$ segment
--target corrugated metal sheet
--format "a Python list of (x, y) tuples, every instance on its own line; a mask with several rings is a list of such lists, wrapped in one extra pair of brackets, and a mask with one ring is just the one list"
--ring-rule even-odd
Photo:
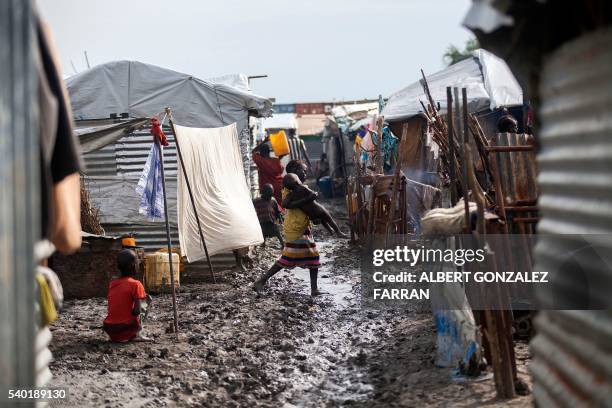
[(308, 155), (311, 161), (312, 162), (320, 160), (321, 156), (323, 152), (323, 146), (321, 138), (313, 138), (311, 139), (309, 138), (304, 140)]
[[(94, 201), (96, 194), (96, 183), (115, 176), (137, 180), (142, 172), (150, 150), (152, 137), (147, 127), (120, 139), (116, 143), (94, 152), (84, 155), (87, 169), (86, 174), (89, 179), (86, 185), (91, 185), (90, 192)], [(148, 223), (125, 223), (121, 224), (113, 223), (102, 223), (107, 235), (119, 236), (128, 233), (133, 233), (137, 240), (137, 244), (144, 247), (147, 253), (166, 246), (166, 238), (163, 223), (156, 224)], [(175, 144), (171, 142), (169, 146), (164, 148), (164, 161), (167, 184), (171, 184), (176, 181), (177, 167), (177, 157)], [(213, 267), (217, 269), (229, 268), (236, 263), (232, 252), (224, 254), (219, 254), (212, 257)], [(187, 266), (186, 270), (193, 275), (207, 274), (207, 268), (205, 260)], [(171, 221), (171, 235), (173, 246), (179, 246), (178, 233), (175, 223)], [(104, 177), (99, 179), (95, 177)]]
[(115, 145), (112, 144), (93, 152), (83, 155), (86, 167), (86, 174), (90, 176), (115, 176), (117, 173), (117, 163), (116, 158)]
[[(0, 74), (0, 172), (0, 390), (31, 387), (35, 385), (35, 292), (33, 246), (40, 233), (39, 161), (40, 157), (38, 122), (38, 94), (33, 53), (34, 33), (31, 1), (2, 1), (0, 5), (0, 58), (3, 62)], [(23, 401), (20, 406), (35, 406), (35, 401)], [(5, 393), (0, 398), (2, 406), (6, 398)], [(41, 359), (41, 369), (45, 365)]]
[[(152, 144), (152, 138), (148, 128), (135, 132), (126, 137), (122, 138), (115, 144), (117, 168), (117, 172), (126, 176), (140, 177), (150, 151)], [(164, 167), (167, 179), (176, 179), (178, 161), (175, 144), (173, 142), (163, 149), (164, 157)]]
[[(545, 60), (541, 81), (541, 128), (540, 135), (541, 151), (538, 156), (541, 220), (537, 229), (541, 233), (536, 250), (536, 270), (554, 270), (560, 266), (556, 264), (555, 250), (573, 237), (559, 235), (555, 237), (548, 234), (612, 234), (612, 99), (612, 30), (608, 29), (585, 36), (563, 46)], [(612, 311), (557, 311), (542, 312), (535, 323), (539, 333), (531, 343), (535, 358), (532, 367), (534, 379), (534, 396), (539, 406), (612, 406)], [(559, 283), (560, 300), (569, 299), (574, 293), (581, 275), (576, 269), (563, 274), (563, 281)], [(610, 275), (609, 269), (593, 263), (580, 266), (592, 269), (588, 272)], [(612, 251), (612, 240), (606, 235), (600, 245)], [(612, 276), (605, 276), (609, 282)]]
[[(115, 143), (107, 146), (101, 149), (84, 155), (85, 163), (87, 168), (85, 173), (89, 176), (112, 176), (120, 174), (127, 176), (139, 177), (146, 161), (151, 148), (152, 137), (150, 133), (150, 128), (146, 127), (120, 139)], [(176, 178), (177, 164), (177, 158), (175, 144), (170, 142), (170, 145), (164, 148), (164, 160), (166, 175), (169, 178)], [(169, 128), (164, 130), (168, 132)]]

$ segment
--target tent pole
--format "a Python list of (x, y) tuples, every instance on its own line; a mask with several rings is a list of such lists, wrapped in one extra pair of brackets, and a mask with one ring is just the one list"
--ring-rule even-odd
[(203, 246), (206, 256), (209, 269), (212, 277), (213, 283), (216, 283), (216, 280), (213, 268), (208, 251), (204, 236), (199, 217), (196, 207), (193, 194), (189, 180), (185, 168), (182, 155), (180, 148), (179, 142), (173, 121), (170, 119), (169, 121), (175, 141), (178, 156), (180, 164), (190, 198), (191, 203), (193, 208), (196, 219), (200, 237), (202, 246)]
[(165, 178), (164, 163), (163, 150), (159, 140), (155, 137), (155, 144), (159, 153), (161, 166), (162, 186), (164, 202), (164, 210), (167, 245), (169, 262), (170, 276), (172, 295), (173, 319), (174, 332), (178, 337), (178, 321), (176, 299), (175, 277), (174, 276), (172, 257), (172, 243), (171, 239), (168, 212)]

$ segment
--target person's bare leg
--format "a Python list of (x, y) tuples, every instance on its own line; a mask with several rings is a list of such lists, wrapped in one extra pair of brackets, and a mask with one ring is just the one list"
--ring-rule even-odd
[[(143, 335), (143, 316), (147, 314), (145, 313), (141, 313), (140, 318), (140, 328), (134, 337), (129, 340), (132, 342), (151, 342), (154, 340), (150, 338)], [(151, 297), (147, 294), (147, 299), (146, 308), (150, 307), (150, 301)]]
[(244, 266), (244, 262), (243, 257), (239, 250), (234, 250), (233, 252), (234, 254), (237, 267), (242, 271), (246, 271), (246, 267)]
[(154, 340), (143, 335), (142, 334), (142, 330), (138, 332), (135, 337), (134, 337), (129, 341), (134, 342), (151, 342)]
[(327, 292), (320, 291), (318, 288), (318, 268), (314, 267), (310, 269), (310, 278), (311, 292), (311, 296), (318, 296), (326, 293)]
[(278, 238), (281, 248), (284, 248), (284, 241), (282, 235), (282, 234), (278, 228), (277, 227), (276, 236)]
[(267, 272), (266, 272), (254, 283), (253, 288), (258, 294), (261, 294), (266, 283), (270, 277), (271, 277), (283, 268), (276, 263), (274, 263)]

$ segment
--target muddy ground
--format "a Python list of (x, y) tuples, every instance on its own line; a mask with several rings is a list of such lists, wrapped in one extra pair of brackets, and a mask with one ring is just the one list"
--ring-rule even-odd
[[(278, 256), (281, 248), (271, 239), (266, 248), (257, 249), (257, 259), (247, 272), (225, 271), (222, 282), (215, 284), (192, 284), (181, 287), (178, 302), (180, 329), (178, 339), (168, 331), (172, 321), (170, 295), (158, 296), (145, 324), (145, 333), (154, 339), (154, 343), (111, 344), (101, 329), (101, 322), (105, 316), (106, 302), (102, 299), (68, 301), (53, 328), (52, 351), (56, 360), (50, 365), (54, 375), (51, 386), (67, 387), (70, 396), (68, 402), (52, 406), (100, 407), (217, 406), (237, 407), (348, 406), (356, 407), (421, 406), (531, 406), (531, 396), (520, 397), (510, 401), (497, 401), (491, 374), (472, 380), (457, 377), (448, 369), (435, 368), (435, 334), (431, 313), (362, 310), (360, 306), (359, 289), (359, 249), (345, 240), (333, 239), (318, 228), (315, 232), (323, 264), (320, 274), (320, 288), (331, 293), (314, 299), (309, 296), (308, 272), (304, 270), (282, 271), (270, 280), (264, 297), (256, 297), (250, 285)], [(530, 383), (527, 371), (529, 356), (526, 344), (519, 343), (517, 347), (518, 369), (522, 379)]]

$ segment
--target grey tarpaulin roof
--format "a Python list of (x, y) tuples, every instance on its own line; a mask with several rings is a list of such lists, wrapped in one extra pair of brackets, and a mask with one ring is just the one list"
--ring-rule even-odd
[[(472, 57), (454, 64), (443, 70), (431, 75), (425, 75), (434, 101), (439, 102), (443, 112), (446, 105), (446, 86), (467, 88), (468, 104), (469, 110), (473, 112), (480, 111), (488, 108), (492, 110), (505, 106), (522, 105), (523, 101), (522, 90), (511, 71), (503, 60), (484, 50), (480, 49), (474, 52)], [(421, 82), (418, 81), (390, 96), (381, 114), (389, 121), (405, 119), (418, 115), (423, 109), (419, 102), (428, 103)]]
[(120, 115), (125, 112), (132, 118), (146, 118), (161, 113), (167, 105), (172, 108), (175, 122), (183, 126), (200, 127), (219, 127), (235, 122), (246, 124), (249, 110), (261, 117), (271, 116), (272, 102), (267, 99), (229, 85), (205, 81), (187, 74), (140, 62), (122, 60), (99, 65), (69, 78), (66, 81), (75, 120), (108, 119), (110, 114)]
[[(140, 120), (159, 114), (167, 106), (172, 108), (175, 122), (180, 125), (199, 127), (217, 127), (236, 122), (242, 151), (249, 153), (248, 113), (263, 117), (270, 116), (272, 109), (271, 100), (246, 92), (244, 85), (238, 86), (243, 77), (228, 78), (222, 77), (215, 79), (227, 84), (201, 80), (195, 77), (155, 66), (133, 61), (119, 61), (96, 66), (66, 80), (80, 140), (86, 140), (93, 131), (98, 132), (97, 137), (90, 138), (91, 145), (84, 157), (87, 164), (85, 180), (93, 205), (100, 210), (100, 219), (106, 231), (118, 235), (127, 232), (135, 232), (138, 242), (149, 250), (162, 247), (166, 239), (162, 223), (149, 223), (138, 212), (139, 197), (134, 190), (149, 151), (152, 139), (146, 122), (144, 128), (139, 129)], [(170, 137), (170, 145), (164, 151), (171, 234), (176, 243), (176, 154), (174, 142)], [(109, 119), (111, 113), (121, 117), (125, 112), (129, 118)], [(249, 167), (250, 155), (245, 155), (245, 170)], [(125, 131), (126, 127), (131, 129), (128, 136)]]
[(108, 120), (84, 121), (77, 122), (75, 132), (78, 137), (82, 153), (89, 153), (102, 148), (118, 140), (122, 137), (131, 133), (135, 130), (149, 123), (149, 119), (133, 119), (125, 121), (117, 121), (110, 119)]

